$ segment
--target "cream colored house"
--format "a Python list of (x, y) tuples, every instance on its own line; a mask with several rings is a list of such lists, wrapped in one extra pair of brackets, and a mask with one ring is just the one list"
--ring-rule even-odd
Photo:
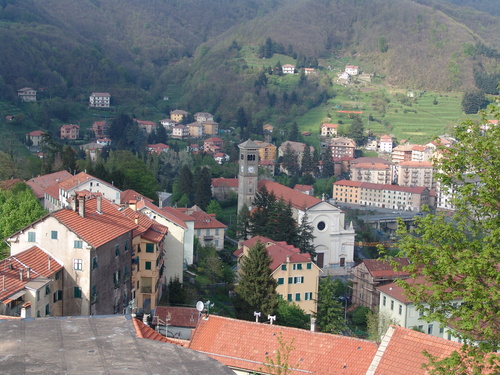
[(396, 165), (396, 169), (397, 179), (398, 185), (411, 187), (414, 186), (421, 186), (426, 187), (429, 189), (435, 189), (435, 182), (433, 178), (433, 174), (434, 172), (432, 163), (428, 161), (405, 161)]
[(272, 260), (271, 267), (272, 275), (278, 284), (276, 290), (280, 298), (296, 304), (300, 307), (308, 314), (314, 314), (318, 310), (316, 305), (319, 281), (321, 270), (312, 260), (308, 253), (301, 253), (299, 249), (287, 244), (286, 242), (279, 242), (271, 240), (265, 237), (257, 236), (243, 242), (240, 248), (235, 253), (238, 257), (238, 265), (243, 256), (247, 256), (249, 249), (253, 247), (257, 242), (261, 242), (266, 247), (268, 254)]
[(94, 92), (90, 95), (89, 100), (89, 105), (90, 107), (103, 108), (109, 108), (110, 106), (110, 94), (106, 92)]
[(363, 157), (355, 159), (350, 161), (351, 179), (353, 181), (368, 182), (376, 184), (390, 184), (392, 181), (392, 164), (386, 160), (381, 158)]
[(177, 109), (170, 112), (170, 119), (178, 122), (182, 122), (184, 118), (185, 118), (190, 114), (186, 111)]

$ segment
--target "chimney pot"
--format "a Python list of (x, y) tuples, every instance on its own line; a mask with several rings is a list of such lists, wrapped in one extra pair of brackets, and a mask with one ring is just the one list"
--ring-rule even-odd
[(23, 269), (21, 268), (19, 269), (20, 273), (20, 280), (23, 281)]

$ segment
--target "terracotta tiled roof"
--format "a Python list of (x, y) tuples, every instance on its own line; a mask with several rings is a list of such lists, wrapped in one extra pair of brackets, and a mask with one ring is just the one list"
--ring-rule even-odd
[(345, 180), (341, 180), (336, 182), (332, 184), (335, 185), (343, 186), (356, 187), (362, 187), (360, 186), (364, 183), (360, 181)]
[(0, 189), (4, 190), (8, 190), (15, 186), (18, 183), (22, 182), (21, 180), (16, 178), (17, 179), (12, 179), (8, 180), (0, 181)]
[[(407, 304), (413, 302), (407, 298), (406, 294), (403, 288), (394, 282), (387, 284), (377, 287), (377, 290), (388, 295), (389, 296), (403, 303)], [(406, 279), (405, 282), (409, 284), (431, 284), (423, 277), (419, 277), (415, 279)], [(429, 290), (428, 292), (430, 295), (431, 293)]]
[[(364, 259), (362, 261), (371, 275), (376, 278), (379, 277), (385, 277), (402, 276), (409, 275), (409, 273), (405, 271), (395, 271), (393, 266), (387, 260), (381, 259)], [(402, 266), (406, 266), (410, 264), (407, 258), (395, 258), (391, 260), (398, 262)]]
[(398, 164), (401, 166), (414, 167), (428, 168), (432, 168), (433, 166), (431, 162), (427, 161), (404, 161)]
[(91, 96), (105, 97), (109, 97), (110, 95), (109, 93), (105, 92), (92, 92), (92, 95)]
[(51, 186), (50, 186), (45, 189), (45, 194), (47, 194), (57, 200), (59, 200), (59, 189), (58, 185), (53, 185)]
[(228, 366), (253, 371), (261, 371), (265, 369), (266, 354), (273, 359), (278, 348), (278, 336), (281, 332), (284, 341), (290, 343), (293, 339), (293, 345), (295, 349), (291, 351), (289, 361), (291, 369), (290, 373), (295, 375), (309, 373), (320, 375), (343, 374), (357, 375), (365, 373), (377, 349), (374, 343), (367, 341), (343, 336), (321, 333), (280, 326), (231, 319), (212, 315), (207, 320), (202, 319), (194, 332), (190, 344), (190, 348), (204, 353)]
[[(4, 259), (0, 263), (0, 274), (2, 285), (0, 289), (0, 301), (6, 304), (12, 301), (8, 297), (23, 289), (26, 284), (30, 281), (40, 277), (48, 278), (56, 272), (62, 269), (62, 265), (55, 260), (52, 256), (36, 246), (34, 246), (17, 254)], [(30, 278), (27, 277), (27, 268), (30, 267)], [(23, 281), (20, 276), (21, 269), (23, 273)]]
[(259, 165), (265, 166), (270, 165), (275, 165), (275, 161), (274, 163), (273, 161), (266, 159), (259, 161)]
[(305, 193), (306, 192), (311, 191), (312, 187), (312, 185), (306, 185), (296, 184), (294, 188), (294, 190)]
[(206, 140), (205, 138), (204, 143), (220, 143), (224, 141), (220, 138), (216, 137), (212, 137), (207, 139)]
[(417, 151), (423, 151), (427, 148), (421, 145), (413, 145), (412, 150)]
[[(309, 253), (301, 253), (299, 249), (282, 241), (274, 241), (268, 238), (261, 236), (256, 236), (242, 242), (242, 245), (248, 248), (253, 247), (257, 242), (261, 242), (266, 248), (268, 254), (272, 260), (270, 267), (272, 271), (275, 271), (279, 266), (287, 261), (287, 257), (290, 257), (290, 262), (294, 263), (311, 262), (311, 257)], [(237, 257), (243, 254), (243, 248), (241, 248), (232, 253)]]
[(398, 326), (391, 326), (387, 332), (378, 350), (377, 354), (374, 358), (367, 375), (427, 375), (429, 372), (422, 368), (422, 364), (429, 362), (428, 358), (424, 356), (423, 352), (426, 351), (430, 354), (439, 358), (443, 358), (448, 356), (455, 351), (460, 352), (461, 344)]
[(283, 152), (285, 151), (288, 145), (289, 145), (292, 150), (298, 153), (302, 153), (305, 151), (306, 147), (312, 148), (312, 146), (308, 146), (304, 143), (291, 141), (285, 141), (280, 145), (279, 149)]
[(136, 201), (142, 200), (146, 200), (152, 202), (153, 202), (153, 200), (131, 189), (127, 189), (127, 190), (121, 192), (120, 195), (120, 202), (125, 203), (131, 200), (138, 200)]
[[(199, 312), (196, 308), (188, 307), (159, 306), (157, 306), (155, 310), (155, 318), (158, 317), (161, 321), (166, 322), (168, 319), (168, 326), (185, 327), (194, 328), (198, 325), (199, 317)], [(155, 319), (152, 323), (156, 323)]]
[(382, 135), (380, 138), (380, 142), (392, 142), (392, 137), (388, 135)]
[(61, 171), (36, 177), (30, 179), (26, 181), (27, 185), (32, 189), (35, 195), (40, 198), (43, 197), (43, 193), (44, 189), (50, 186), (55, 185), (67, 179), (72, 177), (71, 173), (65, 170)]
[(129, 231), (136, 229), (137, 225), (129, 219), (120, 211), (118, 206), (102, 198), (102, 213), (97, 212), (96, 198), (85, 201), (85, 217), (81, 217), (78, 213), (70, 209), (63, 209), (50, 214), (85, 241), (94, 247), (98, 247)]
[(174, 344), (180, 346), (188, 346), (188, 340), (171, 339), (164, 336), (157, 332), (153, 329), (145, 324), (141, 321), (135, 318), (132, 319), (136, 334), (140, 338), (153, 340), (168, 343)]
[(392, 167), (388, 164), (382, 163), (358, 163), (352, 164), (351, 162), (351, 166), (354, 170), (354, 168), (364, 169), (377, 170), (387, 170), (391, 168)]
[(212, 186), (215, 187), (222, 187), (226, 186), (229, 187), (233, 187), (237, 188), (238, 186), (238, 179), (236, 178), (225, 178), (221, 177), (223, 178), (212, 178)]
[(341, 180), (334, 183), (334, 185), (341, 186), (361, 187), (361, 188), (377, 190), (381, 190), (398, 191), (419, 194), (421, 194), (428, 188), (424, 187), (409, 187), (387, 184), (380, 184), (365, 182), (345, 180)]
[(215, 218), (215, 214), (208, 214), (201, 210), (195, 211), (188, 215), (195, 219), (194, 225), (194, 229), (210, 229), (223, 228), (227, 228), (227, 226), (219, 221)]
[(70, 178), (64, 180), (63, 182), (59, 183), (59, 186), (62, 190), (67, 191), (73, 188), (74, 188), (88, 180), (92, 179), (98, 181), (103, 184), (110, 186), (112, 186), (112, 185), (102, 180), (96, 178), (84, 172), (81, 172), (76, 175), (75, 175)]
[(186, 214), (181, 210), (177, 208), (169, 207), (163, 207), (161, 210), (165, 215), (166, 218), (172, 221), (182, 227), (187, 228), (187, 226), (186, 222), (192, 222), (196, 220), (192, 217)]
[(137, 220), (138, 226), (133, 232), (133, 236), (135, 237), (139, 235), (143, 238), (152, 242), (158, 243), (164, 238), (168, 231), (167, 227), (158, 223), (151, 219), (146, 215), (139, 211), (135, 211), (131, 208), (127, 208), (122, 211), (133, 223)]
[(323, 123), (321, 126), (321, 128), (336, 128), (334, 129), (338, 128), (338, 124), (327, 123)]
[(368, 164), (378, 163), (390, 165), (392, 163), (382, 158), (370, 157), (360, 157), (362, 158), (357, 158), (351, 161), (351, 165), (354, 165), (360, 163), (370, 163)]
[(301, 193), (278, 183), (272, 181), (266, 180), (262, 180), (258, 182), (258, 188), (261, 189), (264, 185), (269, 192), (273, 192), (277, 199), (283, 199), (286, 203), (290, 202), (292, 206), (298, 209), (303, 210), (307, 209), (321, 202), (321, 199)]
[(32, 136), (39, 137), (46, 133), (45, 132), (38, 130), (34, 130), (36, 131), (33, 131), (27, 134), (28, 135), (34, 137)]

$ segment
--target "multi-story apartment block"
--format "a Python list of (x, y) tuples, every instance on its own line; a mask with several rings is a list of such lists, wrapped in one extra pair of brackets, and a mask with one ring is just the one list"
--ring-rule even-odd
[(105, 108), (109, 108), (110, 106), (110, 94), (106, 92), (94, 92), (90, 95), (89, 102), (89, 107)]
[(68, 125), (63, 125), (60, 129), (60, 138), (62, 139), (66, 139), (75, 140), (79, 138), (79, 132), (80, 126), (76, 124), (66, 124)]
[(204, 129), (203, 124), (202, 124), (198, 122), (194, 122), (186, 125), (188, 129), (189, 135), (189, 137), (194, 138), (201, 138), (203, 137)]
[(17, 91), (18, 97), (21, 101), (28, 102), (35, 102), (36, 100), (37, 91), (34, 89), (29, 87), (25, 87), (18, 90)]
[(10, 256), (0, 261), (0, 276), (2, 284), (0, 291), (0, 315), (19, 316), (26, 318), (59, 316), (63, 314), (62, 302), (63, 294), (63, 278), (62, 265), (50, 254), (36, 246), (32, 246), (25, 250)]
[(202, 121), (203, 129), (203, 134), (206, 135), (211, 135), (213, 136), (218, 135), (219, 129), (219, 125), (217, 122), (213, 121), (204, 121), (203, 123)]
[(343, 180), (333, 183), (333, 197), (339, 201), (375, 207), (386, 208), (397, 210), (416, 211), (420, 211), (423, 205), (429, 206), (430, 202), (430, 193), (428, 188), (424, 187), (408, 187), (386, 184), (376, 184), (363, 182), (361, 183), (348, 180)]
[(429, 161), (431, 160), (433, 151), (432, 148), (427, 147), (420, 145), (413, 145), (412, 151), (412, 155), (411, 160), (414, 161)]
[(257, 236), (243, 242), (240, 249), (236, 250), (234, 254), (238, 257), (238, 265), (243, 256), (247, 256), (249, 249), (253, 247), (258, 241), (266, 247), (268, 255), (272, 260), (270, 267), (273, 277), (277, 282), (277, 286), (276, 291), (281, 299), (285, 299), (296, 304), (309, 314), (314, 314), (317, 310), (316, 304), (319, 281), (319, 277), (321, 270), (312, 260), (308, 253), (301, 253), (299, 249), (287, 244), (286, 242), (279, 242), (271, 240), (265, 237)]
[[(146, 312), (148, 312), (156, 308), (158, 302), (162, 296), (163, 286), (164, 258), (166, 252), (165, 241), (168, 231), (167, 227), (155, 221), (142, 212), (138, 211), (137, 200), (128, 200), (128, 207), (122, 211), (130, 220), (134, 221), (137, 226), (133, 233), (132, 246), (132, 263), (131, 274), (127, 272), (127, 277), (132, 277), (132, 296), (136, 306)], [(120, 281), (119, 273), (116, 282)]]
[(65, 208), (49, 214), (34, 222), (12, 235), (7, 240), (11, 248), (11, 255), (14, 256), (33, 246), (38, 246), (63, 265), (62, 314), (75, 316), (86, 315), (122, 313), (131, 300), (130, 272), (132, 264), (132, 246), (133, 231), (139, 226), (121, 212), (118, 206), (99, 196), (86, 198), (86, 194), (82, 192), (71, 197), (71, 208)]
[(183, 125), (177, 125), (172, 128), (172, 133), (171, 137), (177, 139), (184, 139), (188, 138), (189, 134), (189, 130), (187, 126)]
[(205, 112), (198, 112), (193, 115), (195, 121), (202, 123), (212, 121), (214, 121), (214, 117), (211, 113)]
[(294, 74), (295, 72), (295, 66), (291, 64), (285, 64), (282, 66), (282, 70), (283, 74)]
[(387, 135), (383, 135), (380, 137), (379, 148), (381, 152), (391, 153), (393, 150), (393, 140), (391, 136)]
[(413, 150), (414, 145), (409, 144), (405, 144), (403, 145), (399, 145), (393, 148), (392, 153), (392, 162), (395, 164), (400, 163), (406, 161), (410, 161), (412, 160), (412, 156)]
[(369, 182), (377, 184), (390, 184), (392, 181), (392, 164), (386, 160), (381, 158), (362, 157), (350, 161), (351, 179), (353, 181)]
[(267, 160), (275, 162), (276, 160), (276, 156), (277, 148), (274, 144), (266, 142), (255, 140), (257, 141), (253, 141), (259, 146), (259, 159), (262, 160)]
[(333, 138), (329, 144), (329, 147), (331, 151), (332, 160), (337, 161), (344, 160), (353, 159), (356, 146), (355, 141), (349, 138), (343, 137)]
[[(381, 259), (365, 259), (353, 268), (353, 284), (352, 303), (359, 306), (364, 306), (374, 310), (379, 307), (379, 292), (376, 288), (390, 282), (395, 280), (409, 277), (409, 273), (404, 271), (395, 271), (389, 261)], [(402, 267), (409, 264), (408, 258), (393, 258), (392, 260), (398, 262)]]
[(427, 161), (405, 161), (396, 165), (396, 169), (397, 181), (398, 185), (411, 187), (416, 186), (421, 186), (426, 187), (429, 189), (435, 189), (435, 182), (433, 178), (433, 166), (431, 162)]
[(175, 121), (179, 122), (179, 123), (183, 121), (189, 114), (188, 112), (183, 110), (176, 109), (170, 112), (170, 118)]

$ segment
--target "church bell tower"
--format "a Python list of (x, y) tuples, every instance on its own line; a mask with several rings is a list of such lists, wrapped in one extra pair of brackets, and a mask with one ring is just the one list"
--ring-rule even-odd
[(240, 152), (239, 164), (238, 181), (238, 213), (244, 204), (251, 208), (257, 189), (258, 178), (259, 146), (250, 139), (238, 145)]

